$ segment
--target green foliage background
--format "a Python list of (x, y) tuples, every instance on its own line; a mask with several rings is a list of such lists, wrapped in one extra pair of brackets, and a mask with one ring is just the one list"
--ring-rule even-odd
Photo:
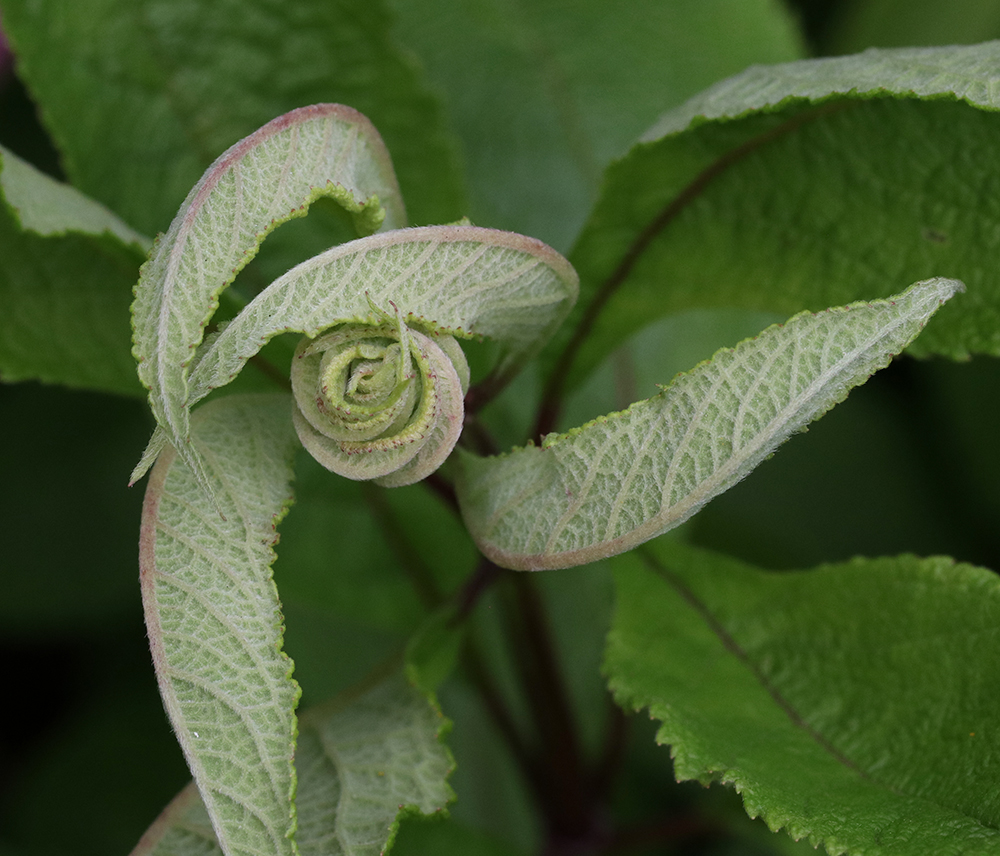
[[(690, 44), (711, 40), (715, 19), (692, 10), (681, 22), (655, 2), (637, 2), (597, 48), (578, 36), (591, 30), (590, 4), (548, 3), (529, 13), (506, 3), (413, 2), (359, 4), (353, 32), (334, 43), (325, 4), (299, 4), (289, 20), (264, 3), (102, 3), (50, 4), (50, 38), (64, 39), (61, 60), (25, 69), (45, 110), (38, 116), (21, 81), (8, 75), (0, 84), (0, 144), (100, 199), (148, 235), (162, 229), (203, 167), (231, 141), (283, 111), (316, 100), (344, 100), (371, 116), (393, 153), (414, 223), (442, 222), (467, 214), (480, 225), (517, 229), (566, 250), (595, 196), (601, 168), (670, 106), (747, 64), (793, 59), (799, 49), (793, 29), (746, 23), (744, 38), (691, 55)], [(117, 370), (94, 384), (107, 395), (28, 383), (0, 385), (0, 515), (7, 533), (0, 563), (0, 648), (6, 668), (0, 751), (0, 854), (124, 853), (189, 777), (156, 693), (137, 593), (136, 545), (141, 494), (123, 486), (152, 426), (138, 386)], [(694, 541), (768, 568), (802, 568), (855, 555), (944, 554), (987, 567), (1000, 567), (995, 528), (999, 513), (1000, 454), (993, 439), (1000, 372), (994, 359), (980, 357), (967, 364), (901, 361), (869, 383), (750, 479), (711, 505), (693, 523)], [(409, 587), (395, 599), (376, 600), (392, 547), (365, 530), (342, 561), (358, 570), (349, 580), (295, 576), (296, 552), (327, 549), (309, 538), (332, 515), (349, 531), (365, 492), (353, 484), (310, 504), (318, 475), (303, 463), (297, 484), (301, 515), (291, 515), (282, 533), (287, 552), (276, 568), (289, 622), (288, 647), (303, 682), (319, 699), (357, 678), (405, 638), (421, 610)], [(848, 0), (798, 5), (811, 54), (849, 53), (873, 45), (972, 43), (1000, 35), (1000, 15), (988, 1)], [(454, 814), (471, 822), (495, 816), (488, 842), (467, 831), (469, 848), (508, 854), (534, 838), (534, 821), (497, 750), (477, 736), (485, 717), (466, 689), (446, 688), (441, 702), (460, 723), (450, 741), (461, 764), (451, 784), (464, 795)], [(652, 762), (651, 736), (636, 722), (631, 772), (620, 793), (622, 814), (640, 814), (648, 799), (670, 812), (694, 811), (766, 854), (788, 842), (750, 831), (732, 794), (673, 786), (664, 751)], [(572, 656), (567, 677), (582, 709), (602, 711), (599, 634), (582, 631), (608, 622), (608, 580), (589, 571), (574, 577), (571, 596), (556, 575), (538, 580)], [(132, 35), (139, 8), (156, 24), (123, 67), (110, 69), (120, 86), (101, 103), (81, 103), (73, 82), (102, 69), (107, 46)], [(471, 554), (471, 546), (449, 517), (410, 499), (407, 488), (389, 501), (426, 517), (402, 525), (451, 532), (426, 545), (431, 566), (436, 554)], [(534, 72), (542, 48), (559, 51), (582, 93), (578, 111), (559, 111), (567, 81)], [(130, 261), (97, 253), (104, 267), (86, 266), (86, 278), (117, 284), (123, 320), (129, 303)], [(694, 319), (705, 330), (676, 358), (681, 369), (728, 342), (730, 330)], [(433, 826), (405, 825), (397, 852), (429, 852)], [(251, 275), (264, 282), (293, 252), (276, 238)], [(200, 56), (185, 34), (204, 25), (219, 30), (212, 55)], [(638, 28), (656, 45), (623, 63), (619, 45)], [(631, 78), (636, 95), (624, 123), (613, 95)], [(357, 653), (332, 667), (304, 653), (325, 648)], [(250, 68), (259, 84), (259, 100), (231, 96), (225, 81), (240, 93)], [(278, 22), (291, 34), (281, 53), (264, 37)], [(394, 103), (365, 101), (374, 85), (399, 94)], [(77, 264), (95, 249), (66, 245), (67, 264)], [(603, 724), (597, 714), (582, 730), (596, 743)], [(0, 0), (0, 11), (15, 18), (25, 3)], [(427, 130), (425, 139), (408, 138), (414, 115)], [(52, 147), (43, 128), (49, 119), (60, 131)], [(477, 784), (478, 763), (497, 772)], [(301, 63), (301, 55), (327, 57), (325, 64)], [(133, 153), (154, 151), (154, 160), (137, 162)], [(170, 102), (156, 95), (170, 79)], [(713, 15), (737, 14), (735, 1)], [(72, 358), (101, 362), (101, 352)]]

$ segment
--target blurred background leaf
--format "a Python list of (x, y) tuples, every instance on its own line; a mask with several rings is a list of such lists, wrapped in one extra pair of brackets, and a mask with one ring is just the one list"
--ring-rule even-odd
[(546, 0), (529, 4), (508, 0), (393, 0), (398, 38), (419, 57), (429, 81), (442, 96), (453, 132), (461, 141), (469, 185), (469, 215), (476, 224), (532, 234), (566, 253), (594, 199), (606, 164), (619, 155), (666, 110), (715, 81), (753, 64), (793, 60), (802, 54), (801, 41), (788, 10), (774, 0), (631, 0), (622, 7), (599, 0)]

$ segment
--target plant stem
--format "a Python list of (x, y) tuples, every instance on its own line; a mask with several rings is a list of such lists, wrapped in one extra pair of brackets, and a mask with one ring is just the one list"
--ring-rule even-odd
[(504, 601), (506, 620), (515, 653), (515, 660), (538, 733), (540, 749), (540, 766), (545, 777), (536, 785), (536, 794), (547, 824), (549, 837), (548, 853), (562, 850), (565, 842), (592, 838), (598, 798), (593, 789), (593, 779), (586, 767), (571, 704), (560, 669), (543, 604), (533, 581), (522, 572), (510, 576), (510, 590)]

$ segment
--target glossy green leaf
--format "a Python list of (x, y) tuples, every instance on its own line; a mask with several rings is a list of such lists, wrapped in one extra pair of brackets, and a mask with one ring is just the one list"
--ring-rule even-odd
[(307, 104), (331, 101), (350, 105), (370, 117), (400, 154), (397, 166), (405, 192), (413, 198), (411, 214), (418, 223), (448, 222), (462, 216), (462, 188), (451, 138), (445, 133), (439, 104), (424, 86), (411, 59), (388, 37), (391, 21), (381, 0), (332, 3), (321, 0), (301, 0), (291, 7), (260, 0), (219, 0), (210, 4), (177, 0), (80, 0), (43, 5), (24, 0), (3, 0), (4, 26), (18, 59), (18, 71), (41, 107), (43, 119), (63, 157), (63, 166), (74, 184), (149, 234), (163, 230), (191, 187), (217, 154), (277, 116)]
[(618, 602), (604, 667), (618, 702), (628, 708), (647, 707), (663, 724), (656, 739), (671, 746), (677, 778), (731, 783), (742, 795), (747, 812), (833, 853), (869, 856), (986, 856), (1000, 849), (1000, 756), (993, 738), (1000, 658), (1000, 585), (994, 573), (944, 558), (860, 559), (803, 572), (768, 573), (724, 557), (661, 540), (615, 560)]
[(969, 298), (949, 308), (913, 352), (961, 357), (971, 352), (1000, 353), (1000, 291), (995, 274), (997, 206), (1000, 160), (994, 142), (1000, 121), (997, 76), (1000, 42), (971, 47), (873, 51), (855, 56), (753, 68), (711, 88), (663, 116), (623, 160), (610, 167), (603, 193), (570, 258), (581, 275), (581, 300), (560, 341), (565, 346), (588, 314), (595, 323), (573, 366), (560, 366), (575, 384), (630, 333), (657, 317), (696, 307), (736, 307), (786, 313), (800, 306), (816, 308), (889, 293), (905, 283), (939, 275), (961, 279), (969, 286)]
[(0, 304), (0, 378), (6, 381), (35, 380), (131, 395), (141, 394), (130, 353), (128, 308), (132, 286), (149, 242), (104, 207), (65, 184), (56, 182), (7, 150), (0, 148)]
[[(412, 813), (436, 814), (454, 797), (446, 781), (454, 762), (440, 741), (448, 725), (435, 706), (396, 673), (364, 691), (310, 711), (302, 717), (295, 763), (299, 777), (297, 846), (302, 856), (379, 856), (390, 849), (401, 818)], [(193, 783), (168, 806), (132, 852), (132, 856), (207, 856), (222, 853), (203, 804)]]
[(161, 697), (227, 856), (261, 853), (293, 855), (295, 773), (292, 764), (296, 730), (294, 709), (300, 692), (291, 677), (292, 663), (282, 651), (282, 615), (271, 573), (276, 525), (291, 503), (292, 454), (297, 446), (289, 418), (290, 398), (281, 396), (231, 396), (201, 410), (194, 424), (193, 443), (198, 447), (214, 490), (216, 506), (202, 489), (194, 474), (170, 448), (161, 456), (147, 486), (140, 542), (140, 571), (147, 628)]
[(657, 396), (561, 435), (549, 435), (540, 447), (528, 446), (501, 457), (479, 458), (465, 453), (457, 488), (464, 519), (479, 548), (498, 565), (523, 571), (574, 566), (621, 553), (686, 521), (706, 503), (742, 479), (793, 434), (823, 414), (908, 345), (936, 310), (962, 286), (954, 280), (938, 280), (918, 283), (894, 299), (795, 316), (678, 377)]
[(504, 0), (394, 0), (395, 37), (418, 55), (430, 80), (442, 94), (454, 132), (461, 140), (469, 177), (470, 217), (477, 223), (533, 235), (564, 251), (570, 245), (596, 196), (604, 167), (630, 145), (661, 113), (714, 82), (755, 63), (793, 60), (802, 53), (790, 14), (778, 3), (768, 0), (634, 0), (624, 7), (601, 0), (564, 0), (519, 4)]

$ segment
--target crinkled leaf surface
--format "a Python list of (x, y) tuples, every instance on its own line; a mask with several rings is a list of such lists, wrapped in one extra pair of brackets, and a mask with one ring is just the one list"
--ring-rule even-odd
[(448, 222), (462, 216), (462, 188), (451, 138), (443, 131), (440, 106), (424, 86), (414, 64), (389, 37), (390, 20), (380, 0), (339, 3), (311, 0), (275, 5), (267, 0), (219, 0), (210, 4), (173, 0), (82, 0), (41, 4), (20, 0), (3, 0), (4, 26), (18, 59), (18, 71), (42, 109), (42, 118), (62, 154), (64, 166), (73, 183), (150, 235), (164, 229), (190, 188), (217, 154), (275, 117), (308, 103), (331, 102), (349, 104), (371, 118), (395, 151), (404, 191), (412, 198), (416, 223)]
[(576, 296), (577, 276), (564, 258), (540, 242), (515, 234), (466, 226), (441, 226), (389, 231), (340, 245), (297, 266), (264, 290), (215, 338), (203, 347), (186, 393), (168, 389), (161, 409), (173, 417), (162, 428), (175, 431), (175, 442), (183, 455), (197, 464), (185, 441), (188, 408), (213, 389), (227, 384), (266, 341), (279, 333), (295, 331), (312, 336), (337, 322), (381, 322), (373, 307), (395, 306), (406, 321), (429, 331), (494, 339), (506, 348), (500, 371), (512, 369), (542, 345), (569, 311)]
[(6, 149), (0, 149), (0, 295), (0, 377), (7, 382), (32, 379), (130, 395), (140, 395), (130, 351), (128, 307), (132, 287), (149, 242), (99, 204), (70, 187), (44, 175)]
[(500, 372), (520, 363), (542, 346), (571, 308), (577, 292), (577, 276), (566, 260), (541, 242), (521, 235), (469, 226), (442, 226), (397, 230), (340, 245), (301, 264), (270, 285), (206, 348), (191, 379), (190, 402), (194, 403), (212, 389), (225, 384), (265, 342), (278, 333), (296, 331), (311, 336), (337, 322), (380, 322), (372, 308), (394, 304), (408, 323), (436, 332), (450, 333), (465, 338), (480, 337), (496, 341), (506, 348)]
[(632, 0), (626, 9), (605, 0), (576, 0), (525, 4), (502, 0), (400, 0), (391, 4), (397, 18), (396, 37), (419, 56), (430, 80), (441, 91), (454, 131), (462, 142), (470, 184), (470, 217), (478, 223), (533, 235), (562, 250), (570, 245), (597, 193), (602, 171), (611, 158), (622, 155), (635, 138), (665, 110), (707, 86), (754, 63), (788, 61), (801, 56), (800, 43), (789, 12), (773, 0)]
[(305, 214), (310, 203), (320, 196), (331, 196), (353, 215), (363, 235), (380, 227), (395, 228), (405, 225), (405, 213), (388, 154), (376, 130), (364, 116), (342, 105), (323, 104), (300, 108), (275, 119), (222, 154), (190, 192), (166, 234), (159, 240), (142, 270), (133, 306), (134, 348), (140, 378), (150, 391), (150, 402), (158, 423), (191, 465), (195, 460), (186, 452), (187, 410), (178, 405), (187, 399), (189, 362), (218, 303), (218, 296), (256, 252), (266, 234), (283, 221)]
[(708, 501), (743, 478), (790, 436), (824, 413), (898, 353), (918, 334), (929, 317), (962, 286), (955, 281), (939, 279), (917, 284), (891, 300), (797, 315), (678, 377), (660, 395), (561, 435), (549, 435), (540, 447), (529, 446), (500, 457), (480, 458), (464, 453), (457, 488), (464, 519), (481, 550), (500, 566), (523, 570), (569, 567), (620, 553), (687, 520)]
[[(297, 799), (298, 819), (297, 844), (302, 856), (376, 856), (390, 847), (402, 816), (412, 812), (439, 813), (454, 796), (445, 781), (453, 763), (449, 751), (439, 742), (448, 724), (436, 707), (397, 672), (353, 697), (311, 710), (302, 717), (295, 763), (299, 778)], [(133, 856), (207, 856), (222, 853), (194, 785), (184, 789), (150, 828), (133, 852)]]
[(1000, 583), (994, 573), (945, 558), (860, 559), (803, 572), (768, 573), (721, 556), (661, 539), (615, 560), (618, 601), (604, 666), (619, 704), (629, 708), (649, 707), (652, 716), (663, 721), (657, 741), (671, 744), (677, 778), (731, 783), (740, 791), (749, 814), (827, 848), (828, 852), (886, 856), (986, 856), (1000, 851), (1000, 756), (995, 738), (996, 700), (1000, 691)]
[(294, 774), (292, 763), (296, 729), (294, 709), (300, 692), (291, 676), (292, 663), (282, 651), (282, 615), (271, 573), (276, 524), (291, 503), (292, 456), (297, 445), (289, 416), (289, 396), (231, 396), (200, 410), (192, 435), (213, 486), (217, 505), (204, 492), (193, 473), (169, 448), (160, 458), (147, 486), (140, 545), (141, 580), (147, 628), (163, 702), (215, 827), (229, 854), (292, 854)]
[(730, 306), (786, 313), (803, 306), (818, 308), (871, 296), (885, 296), (901, 284), (935, 276), (957, 277), (969, 286), (969, 298), (948, 308), (930, 333), (916, 344), (916, 353), (962, 357), (970, 352), (1000, 353), (1000, 290), (995, 272), (1000, 166), (997, 149), (1000, 42), (971, 47), (871, 51), (855, 56), (754, 68), (715, 86), (663, 116), (626, 157), (609, 169), (602, 195), (570, 257), (581, 276), (581, 302), (565, 329), (564, 344), (594, 299), (607, 300), (573, 367), (573, 383), (634, 330), (656, 317), (693, 307)]

